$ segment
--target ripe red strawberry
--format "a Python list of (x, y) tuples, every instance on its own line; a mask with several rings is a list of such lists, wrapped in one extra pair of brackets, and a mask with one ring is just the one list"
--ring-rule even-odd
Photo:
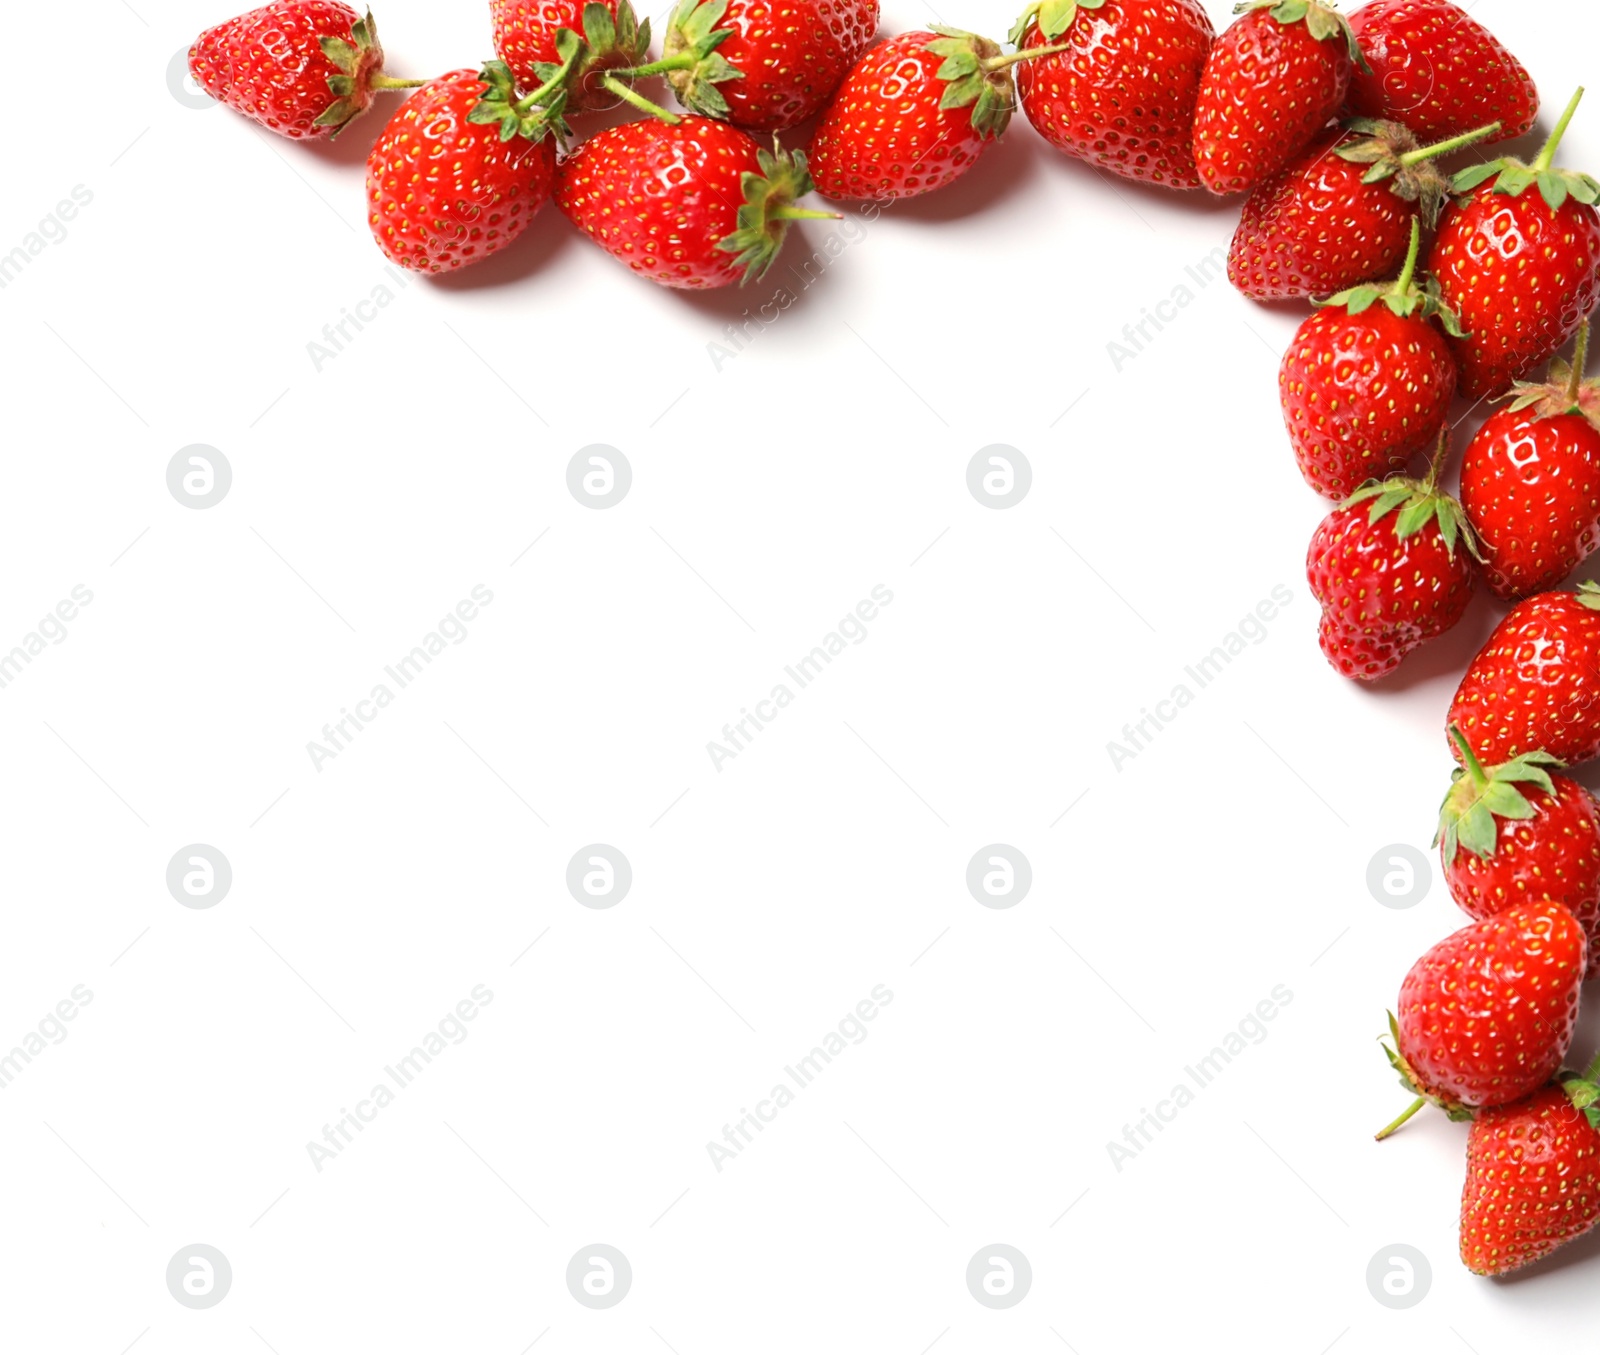
[(1469, 1270), (1484, 1276), (1502, 1275), (1539, 1260), (1589, 1231), (1600, 1218), (1600, 1113), (1595, 1103), (1600, 1091), (1591, 1074), (1542, 1089), (1528, 1099), (1477, 1115), (1468, 1135), (1466, 1174), (1460, 1213), (1460, 1256)]
[(1414, 456), (1437, 445), (1445, 428), (1456, 386), (1455, 365), (1435, 317), (1447, 328), (1455, 327), (1454, 317), (1439, 305), (1436, 286), (1416, 287), (1413, 275), (1421, 230), (1413, 220), (1411, 249), (1399, 280), (1386, 286), (1365, 285), (1336, 295), (1302, 324), (1281, 363), (1278, 386), (1285, 422), (1301, 473), (1309, 485), (1330, 499), (1345, 500), (1367, 482), (1403, 469)]
[(1400, 124), (1359, 121), (1351, 124), (1352, 135), (1335, 129), (1320, 136), (1277, 175), (1261, 185), (1247, 200), (1227, 258), (1230, 282), (1245, 295), (1261, 301), (1327, 296), (1394, 272), (1405, 257), (1414, 222), (1433, 227), (1449, 194), (1449, 182), (1433, 163), (1433, 159), (1481, 138), (1492, 129), (1485, 128), (1434, 146), (1420, 147), (1412, 134)]
[(1204, 186), (1216, 194), (1250, 192), (1279, 171), (1322, 130), (1344, 101), (1354, 63), (1361, 58), (1346, 18), (1318, 0), (1243, 0), (1240, 17), (1217, 40), (1209, 54), (1199, 90), (1193, 134), (1195, 161)]
[[(1458, 1119), (1466, 1111), (1504, 1106), (1527, 1096), (1548, 1082), (1561, 1066), (1574, 1036), (1588, 948), (1583, 928), (1563, 905), (1545, 900), (1515, 906), (1459, 930), (1426, 952), (1406, 975), (1390, 1025), (1393, 1047), (1384, 1051), (1405, 1087), (1423, 1102), (1431, 1101)], [(1421, 1106), (1416, 1104), (1377, 1136), (1386, 1137)]]
[(194, 80), (214, 98), (277, 133), (296, 140), (333, 135), (369, 108), (377, 90), (414, 88), (422, 82), (392, 79), (383, 73), (384, 56), (370, 12), (364, 17), (338, 0), (277, 0), (202, 32), (189, 52), (189, 68)]
[(1440, 847), (1444, 875), (1453, 900), (1470, 916), (1481, 921), (1516, 905), (1546, 899), (1563, 904), (1583, 928), (1588, 944), (1588, 977), (1600, 972), (1600, 808), (1585, 786), (1550, 771), (1562, 763), (1540, 751), (1485, 770), (1458, 730), (1451, 730), (1464, 764), (1455, 773), (1443, 804), (1435, 844)]
[(917, 195), (948, 185), (971, 167), (987, 143), (1005, 131), (1015, 99), (1010, 66), (1062, 49), (1054, 45), (1005, 55), (994, 41), (952, 28), (902, 33), (867, 50), (844, 80), (815, 128), (808, 153), (818, 191), (829, 198), (886, 201)]
[(1532, 128), (1539, 106), (1537, 90), (1526, 70), (1491, 33), (1451, 0), (1374, 0), (1350, 14), (1350, 24), (1369, 67), (1354, 73), (1346, 107), (1359, 116), (1404, 121), (1419, 137), (1442, 140), (1493, 120), (1502, 124), (1497, 140), (1520, 137)]
[(1462, 472), (1461, 498), (1485, 551), (1487, 583), (1496, 596), (1512, 602), (1558, 586), (1600, 546), (1600, 383), (1586, 383), (1582, 378), (1590, 331), (1587, 322), (1580, 328), (1575, 364), (1556, 359), (1546, 384), (1518, 384), (1516, 401), (1489, 419), (1466, 449)]
[(804, 154), (764, 150), (747, 134), (725, 123), (691, 115), (672, 125), (651, 118), (610, 128), (590, 138), (560, 164), (555, 195), (560, 209), (596, 243), (641, 275), (668, 287), (702, 290), (758, 278), (776, 261), (791, 220), (837, 216), (795, 207), (794, 201), (812, 189)]
[(1455, 694), (1448, 716), (1449, 725), (1460, 729), (1483, 761), (1491, 765), (1542, 750), (1568, 764), (1582, 763), (1600, 755), (1600, 585), (1585, 581), (1576, 592), (1543, 593), (1514, 606), (1477, 655)]
[(1600, 215), (1593, 204), (1600, 202), (1600, 183), (1585, 175), (1553, 168), (1555, 152), (1583, 94), (1579, 90), (1536, 160), (1530, 166), (1509, 158), (1478, 166), (1455, 176), (1454, 191), (1467, 195), (1445, 210), (1430, 256), (1428, 270), (1439, 278), (1444, 299), (1457, 313), (1468, 336), (1453, 342), (1461, 374), (1461, 392), (1472, 399), (1502, 394), (1518, 379), (1551, 359), (1600, 302)]
[(1459, 505), (1436, 488), (1446, 452), (1442, 444), (1426, 482), (1397, 478), (1364, 487), (1326, 518), (1313, 536), (1307, 559), (1308, 582), (1323, 611), (1318, 638), (1329, 663), (1346, 677), (1369, 682), (1391, 674), (1414, 648), (1454, 627), (1464, 614), (1474, 588), (1470, 552), (1476, 547)]
[(1199, 0), (1034, 0), (1009, 36), (1018, 49), (1065, 40), (1067, 50), (1020, 66), (1015, 75), (1022, 109), (1036, 130), (1055, 147), (1096, 167), (1127, 178), (1177, 189), (1200, 188), (1190, 136), (1201, 76), (1215, 32)]
[[(628, 96), (616, 73), (646, 60), (650, 43), (650, 20), (638, 21), (628, 0), (490, 0), (495, 49), (500, 60), (509, 68), (519, 86), (530, 91), (550, 80), (560, 66), (572, 59), (572, 69), (567, 88), (566, 112), (583, 112), (608, 107)], [(569, 45), (558, 40), (563, 29), (578, 40)]]
[(679, 0), (666, 31), (661, 59), (626, 73), (634, 78), (664, 73), (683, 106), (703, 116), (731, 121), (740, 126), (774, 132), (790, 129), (817, 113), (831, 97), (870, 42), (878, 23), (878, 0), (792, 0), (777, 9), (767, 0)]
[[(550, 194), (554, 173), (554, 136), (564, 98), (559, 87), (539, 91), (518, 102), (510, 72), (501, 62), (489, 62), (481, 73), (465, 68), (434, 79), (412, 95), (391, 119), (369, 156), (367, 171), (369, 224), (384, 254), (405, 268), (434, 274), (480, 261), (506, 246), (526, 228)], [(535, 103), (537, 97), (549, 98), (548, 107)]]
[(1600, 585), (1582, 581), (1576, 594), (1540, 594), (1513, 607), (1469, 667), (1450, 706), (1450, 724), (1462, 731), (1485, 763), (1498, 763), (1533, 752), (1545, 752), (1570, 764), (1600, 756)]

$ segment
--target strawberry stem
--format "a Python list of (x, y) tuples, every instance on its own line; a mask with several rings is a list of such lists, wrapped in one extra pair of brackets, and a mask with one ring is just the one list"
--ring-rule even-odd
[(1066, 41), (1054, 44), (1023, 49), (980, 61), (980, 68), (986, 73), (992, 73), (1006, 68), (1016, 63), (1058, 53), (1068, 49), (1072, 44)]
[(1402, 271), (1394, 287), (1395, 294), (1404, 297), (1408, 291), (1414, 278), (1419, 256), (1421, 235), (1420, 220), (1414, 215), (1411, 222), (1411, 233), (1408, 251)]
[(1442, 431), (1438, 447), (1430, 463), (1423, 487), (1425, 491), (1430, 494), (1436, 493), (1443, 469), (1448, 459), (1451, 430), (1448, 426)]
[(1393, 1134), (1424, 1107), (1427, 1103), (1426, 1098), (1418, 1097), (1402, 1114), (1374, 1136), (1376, 1141), (1382, 1141)]
[(613, 74), (609, 72), (602, 77), (600, 82), (604, 88), (637, 109), (670, 125), (677, 125), (682, 121), (679, 116), (654, 103), (639, 93)]
[(768, 210), (768, 220), (836, 220), (843, 219), (843, 213), (800, 208), (788, 205)]
[(1590, 335), (1590, 321), (1586, 319), (1580, 327), (1578, 332), (1568, 393), (1568, 397), (1575, 407), (1579, 404), (1582, 396)]
[(569, 78), (573, 63), (573, 56), (569, 56), (549, 80), (528, 94), (511, 107), (519, 115), (526, 115), (544, 100), (559, 92), (565, 85)]
[(1402, 166), (1411, 166), (1444, 155), (1493, 135), (1501, 130), (1502, 124), (1497, 121), (1488, 125), (1427, 147), (1422, 147), (1401, 155), (1398, 160)]
[(1559, 145), (1584, 95), (1585, 91), (1583, 87), (1579, 87), (1531, 168), (1536, 175), (1552, 168)]
[(1462, 755), (1463, 764), (1475, 787), (1481, 789), (1488, 784), (1488, 776), (1471, 746), (1464, 737), (1458, 727), (1452, 725), (1449, 730), (1450, 737), (1456, 744)]
[(672, 55), (663, 57), (653, 62), (614, 71), (610, 73), (621, 79), (639, 79), (693, 68), (701, 59), (691, 48)]
[(389, 90), (410, 89), (419, 87), (428, 82), (421, 80), (409, 80), (393, 78), (380, 73), (369, 77), (368, 82), (369, 88), (376, 91)]

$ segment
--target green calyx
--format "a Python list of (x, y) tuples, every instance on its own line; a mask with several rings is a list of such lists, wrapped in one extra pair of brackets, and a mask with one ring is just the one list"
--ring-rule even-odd
[(1579, 87), (1540, 153), (1531, 164), (1507, 156), (1462, 171), (1452, 180), (1452, 191), (1459, 195), (1468, 193), (1492, 179), (1494, 193), (1515, 197), (1521, 196), (1529, 187), (1536, 185), (1552, 212), (1559, 211), (1569, 197), (1589, 205), (1600, 203), (1600, 183), (1588, 175), (1555, 167), (1555, 155), (1585, 91)]
[(941, 109), (970, 108), (970, 126), (984, 138), (995, 138), (1005, 131), (1015, 106), (1015, 89), (1010, 66), (1065, 50), (1069, 44), (1058, 43), (1005, 53), (995, 41), (963, 30), (934, 25), (933, 30), (938, 36), (925, 45), (928, 51), (945, 59), (935, 74), (945, 85), (939, 105)]
[(536, 144), (552, 133), (561, 138), (570, 132), (562, 116), (567, 100), (568, 83), (580, 42), (569, 30), (560, 30), (556, 44), (565, 59), (546, 82), (526, 96), (519, 98), (512, 73), (504, 63), (496, 60), (485, 63), (479, 77), (486, 87), (480, 100), (469, 112), (468, 121), (475, 124), (498, 126), (501, 142), (509, 141), (519, 135)]
[(1579, 583), (1576, 593), (1576, 597), (1580, 604), (1591, 610), (1600, 611), (1600, 583), (1586, 580)]
[(639, 78), (651, 75), (664, 74), (682, 106), (703, 116), (726, 120), (732, 112), (718, 85), (743, 78), (744, 72), (726, 60), (717, 50), (733, 33), (732, 29), (719, 27), (729, 0), (680, 0), (670, 18), (663, 42), (663, 57), (659, 61), (617, 72), (618, 78)]
[(1498, 844), (1498, 820), (1526, 821), (1537, 813), (1521, 787), (1532, 786), (1552, 797), (1556, 792), (1548, 769), (1566, 766), (1561, 760), (1541, 751), (1528, 753), (1496, 767), (1485, 769), (1459, 729), (1453, 726), (1449, 731), (1462, 756), (1462, 765), (1452, 773), (1452, 785), (1443, 802), (1434, 845), (1442, 847), (1442, 859), (1448, 867), (1462, 848), (1484, 861), (1492, 857)]
[(337, 36), (319, 37), (319, 46), (324, 56), (337, 68), (338, 73), (327, 77), (328, 86), (335, 99), (315, 120), (315, 125), (333, 128), (333, 136), (366, 110), (372, 90), (416, 88), (425, 82), (390, 78), (383, 73), (383, 53), (373, 16), (369, 12), (352, 26), (349, 41)]
[(1401, 274), (1394, 281), (1386, 283), (1365, 283), (1313, 303), (1321, 307), (1342, 306), (1351, 315), (1358, 315), (1381, 302), (1399, 318), (1437, 319), (1449, 335), (1459, 338), (1466, 337), (1455, 312), (1443, 299), (1437, 279), (1431, 277), (1420, 286), (1415, 278), (1421, 239), (1420, 221), (1413, 217), (1408, 253)]
[(1362, 71), (1370, 74), (1371, 70), (1347, 18), (1335, 9), (1317, 0), (1241, 0), (1235, 5), (1234, 14), (1240, 14), (1265, 9), (1281, 24), (1304, 22), (1311, 36), (1319, 41), (1343, 39), (1352, 60)]
[(1552, 360), (1544, 383), (1517, 382), (1510, 394), (1510, 411), (1519, 413), (1531, 411), (1535, 420), (1570, 415), (1582, 417), (1600, 431), (1600, 380), (1588, 381), (1584, 380), (1592, 323), (1586, 320), (1579, 330), (1572, 362), (1559, 357)]
[(805, 219), (841, 219), (842, 214), (797, 208), (793, 202), (814, 189), (802, 151), (784, 152), (775, 136), (772, 151), (758, 150), (759, 172), (745, 172), (740, 179), (744, 200), (737, 213), (737, 228), (717, 243), (717, 249), (737, 255), (734, 263), (745, 271), (740, 285), (762, 278), (779, 255), (791, 221)]
[(647, 57), (651, 36), (649, 19), (639, 21), (629, 0), (619, 0), (614, 15), (606, 5), (590, 0), (582, 10), (582, 34), (564, 28), (557, 31), (557, 47), (560, 63), (537, 63), (534, 71), (545, 87), (566, 71), (565, 82), (571, 112), (591, 107), (594, 95), (599, 87), (632, 103), (638, 103), (648, 111), (655, 111), (655, 105), (633, 99), (620, 78)]
[(1557, 1080), (1575, 1108), (1582, 1112), (1592, 1128), (1600, 1130), (1600, 1055), (1597, 1056), (1586, 1071), (1580, 1074), (1563, 1071), (1557, 1075)]
[(1036, 22), (1041, 36), (1047, 41), (1054, 41), (1069, 29), (1080, 9), (1095, 10), (1102, 8), (1107, 0), (1035, 0), (1019, 17), (1008, 35), (1009, 42), (1020, 47), (1029, 25)]
[(1362, 136), (1337, 147), (1334, 154), (1347, 161), (1370, 166), (1361, 181), (1368, 184), (1391, 180), (1390, 189), (1404, 201), (1418, 204), (1425, 224), (1433, 228), (1450, 194), (1451, 182), (1435, 164), (1436, 159), (1496, 133), (1502, 128), (1499, 122), (1429, 146), (1420, 146), (1414, 134), (1400, 122), (1353, 118), (1346, 127)]
[(1390, 1136), (1427, 1104), (1432, 1104), (1443, 1110), (1451, 1121), (1467, 1121), (1473, 1118), (1472, 1110), (1462, 1104), (1451, 1102), (1421, 1090), (1414, 1072), (1398, 1050), (1400, 1042), (1397, 1021), (1392, 1012), (1387, 1015), (1391, 1042), (1382, 1042), (1381, 1046), (1389, 1064), (1398, 1075), (1402, 1087), (1416, 1099), (1397, 1119), (1376, 1134), (1375, 1138), (1380, 1141)]
[(1439, 478), (1448, 455), (1449, 434), (1447, 429), (1425, 480), (1397, 476), (1384, 481), (1374, 481), (1357, 490), (1341, 505), (1344, 509), (1370, 502), (1369, 523), (1376, 524), (1392, 513), (1398, 513), (1394, 525), (1396, 539), (1405, 541), (1421, 532), (1431, 523), (1436, 523), (1449, 555), (1453, 560), (1458, 542), (1464, 543), (1474, 558), (1483, 561), (1483, 556), (1474, 532), (1459, 502), (1439, 489)]

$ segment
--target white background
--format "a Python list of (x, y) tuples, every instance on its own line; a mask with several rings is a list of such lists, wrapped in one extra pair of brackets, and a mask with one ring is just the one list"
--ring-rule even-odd
[[(200, 0), (99, 0), (73, 22), (34, 6), (10, 17), (9, 152), (1, 254), (82, 184), (94, 199), (1, 295), (8, 435), (0, 649), (17, 643), (78, 584), (95, 600), (0, 696), (8, 850), (0, 1047), (19, 1041), (78, 983), (94, 1000), (0, 1096), (5, 1347), (47, 1352), (650, 1351), (1104, 1352), (1166, 1348), (1223, 1328), (1234, 1350), (1509, 1350), (1576, 1327), (1600, 1274), (1600, 1243), (1507, 1285), (1472, 1278), (1454, 1256), (1464, 1128), (1423, 1116), (1385, 1146), (1370, 1134), (1405, 1105), (1375, 1042), (1410, 961), (1462, 921), (1437, 879), (1421, 907), (1380, 908), (1364, 880), (1382, 848), (1426, 844), (1451, 765), (1440, 727), (1456, 678), (1498, 614), (1481, 598), (1462, 627), (1373, 691), (1337, 679), (1318, 652), (1303, 551), (1326, 506), (1300, 483), (1278, 419), (1275, 364), (1302, 311), (1254, 307), (1216, 282), (1119, 373), (1106, 346), (1228, 240), (1238, 206), (1117, 186), (1050, 150), (1021, 118), (958, 189), (886, 212), (786, 313), (719, 372), (706, 346), (779, 283), (695, 299), (637, 282), (548, 210), (507, 256), (442, 285), (416, 280), (320, 373), (306, 346), (387, 277), (364, 223), (362, 158), (392, 102), (333, 147), (300, 148), (173, 97), (167, 63), (221, 12)], [(1534, 69), (1551, 116), (1584, 77), (1595, 21), (1576, 0), (1473, 7)], [(494, 1002), (400, 1099), (318, 1173), (305, 1147), (479, 983)], [(716, 770), (705, 746), (880, 583), (894, 602), (745, 752)], [(316, 770), (305, 746), (479, 584), (495, 601), (344, 753)], [(424, 75), (490, 55), (484, 6), (388, 0), (378, 14), (395, 74)], [(744, 1153), (717, 1172), (705, 1147), (880, 983), (894, 1002)], [(1145, 752), (1116, 770), (1106, 746), (1280, 584), (1293, 603)], [(1254, 1044), (1120, 1172), (1106, 1149), (1279, 984), (1294, 997)], [(179, 908), (164, 884), (168, 860), (187, 843), (213, 843), (233, 865), (232, 892), (212, 910)], [(613, 910), (580, 908), (564, 887), (573, 852), (599, 841), (627, 854), (633, 889)], [(567, 1260), (595, 1241), (622, 1249), (635, 1277), (620, 1306), (591, 1312), (567, 1293)], [(227, 1254), (234, 1285), (220, 1306), (191, 1312), (166, 1291), (168, 1258), (199, 1241)], [(1390, 1312), (1367, 1293), (1368, 1260), (1400, 1241), (1430, 1258), (1433, 1290), (1415, 1310)], [(1034, 886), (1013, 909), (980, 908), (964, 886), (968, 860), (997, 841), (1027, 855)], [(166, 465), (188, 443), (221, 448), (235, 477), (221, 505), (194, 512), (167, 492)], [(1028, 1256), (1033, 1289), (1009, 1311), (979, 1306), (963, 1281), (970, 1257), (997, 1242)], [(592, 442), (622, 449), (635, 478), (621, 505), (595, 512), (567, 491), (567, 463)], [(985, 508), (965, 484), (973, 453), (998, 442), (1025, 453), (1034, 485), (1016, 508)], [(1600, 105), (1579, 114), (1565, 161), (1600, 166)], [(1014, 16), (992, 0), (938, 16), (1000, 36)], [(815, 222), (791, 242), (791, 262), (839, 229)], [(928, 17), (891, 7), (885, 32)]]

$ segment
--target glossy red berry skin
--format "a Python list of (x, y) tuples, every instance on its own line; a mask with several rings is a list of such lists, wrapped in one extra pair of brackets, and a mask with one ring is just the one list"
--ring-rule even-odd
[(1065, 33), (1046, 40), (1036, 19), (1024, 30), (1022, 48), (1068, 42), (1069, 50), (1019, 64), (1015, 74), (1023, 114), (1047, 141), (1069, 155), (1124, 178), (1188, 191), (1202, 187), (1193, 156), (1191, 135), (1201, 76), (1214, 36), (1211, 20), (1197, 0), (1109, 0), (1099, 9), (1080, 9)]
[(1600, 1218), (1600, 1133), (1560, 1086), (1552, 1085), (1517, 1103), (1476, 1115), (1468, 1135), (1466, 1173), (1460, 1212), (1460, 1256), (1467, 1268), (1480, 1276), (1504, 1275), (1541, 1259), (1589, 1231)]
[(725, 123), (686, 113), (676, 126), (650, 119), (609, 128), (588, 139), (563, 161), (557, 175), (556, 199), (561, 211), (595, 242), (635, 272), (658, 284), (679, 289), (716, 288), (740, 281), (743, 273), (732, 254), (716, 246), (736, 229), (743, 173), (759, 173), (758, 145), (749, 135)]
[(1600, 431), (1582, 415), (1568, 414), (1539, 418), (1532, 412), (1506, 409), (1493, 415), (1469, 444), (1462, 463), (1461, 500), (1478, 532), (1486, 556), (1485, 577), (1490, 590), (1502, 600), (1516, 601), (1559, 586), (1600, 544)]
[(732, 31), (715, 51), (743, 74), (739, 78), (722, 82), (717, 87), (728, 105), (728, 119), (737, 126), (769, 133), (788, 130), (811, 118), (826, 105), (870, 42), (878, 23), (878, 0), (829, 0), (826, 4), (803, 0), (730, 0), (716, 27)]
[[(362, 17), (353, 8), (336, 0), (278, 0), (204, 31), (189, 52), (189, 68), (194, 80), (214, 98), (282, 136), (298, 140), (328, 136), (338, 129), (315, 122), (338, 100), (328, 81), (342, 72), (322, 51), (318, 41), (324, 36), (351, 41), (352, 30)], [(355, 81), (352, 117), (368, 109), (374, 96), (365, 79), (383, 66), (383, 49), (375, 46), (365, 54), (363, 66)]]
[[(1542, 593), (1515, 606), (1496, 629), (1467, 671), (1452, 702), (1447, 723), (1459, 729), (1485, 765), (1498, 765), (1526, 753), (1544, 751), (1568, 764), (1579, 764), (1600, 755), (1600, 612), (1583, 601), (1586, 596), (1600, 603), (1600, 594), (1583, 591)], [(1460, 756), (1452, 741), (1452, 755)]]
[(1250, 193), (1285, 166), (1325, 127), (1344, 101), (1353, 65), (1345, 38), (1314, 39), (1305, 21), (1281, 23), (1266, 9), (1253, 9), (1236, 20), (1215, 42), (1208, 57), (1197, 101), (1193, 140), (1196, 164), (1203, 185), (1215, 194)]
[(1497, 192), (1491, 179), (1444, 210), (1426, 267), (1438, 279), (1444, 302), (1457, 313), (1465, 338), (1450, 340), (1459, 366), (1461, 394), (1472, 400), (1500, 395), (1555, 355), (1600, 302), (1600, 212), (1570, 195), (1559, 210), (1552, 210), (1537, 187), (1514, 196)]
[(461, 68), (416, 89), (391, 119), (369, 155), (367, 181), (369, 224), (384, 254), (404, 268), (427, 273), (442, 273), (475, 263), (506, 247), (525, 230), (549, 196), (554, 178), (554, 137), (548, 137), (536, 144), (519, 135), (502, 142), (498, 126), (469, 123), (468, 116), (486, 89), (477, 71)]
[(1328, 498), (1343, 501), (1369, 480), (1382, 478), (1405, 467), (1417, 454), (1433, 451), (1446, 424), (1456, 386), (1455, 365), (1442, 333), (1433, 322), (1418, 316), (1401, 318), (1380, 301), (1356, 316), (1340, 305), (1318, 310), (1302, 324), (1280, 365), (1279, 388), (1285, 423), (1301, 474), (1309, 485)]
[(1403, 122), (1424, 142), (1441, 141), (1498, 121), (1503, 128), (1492, 140), (1514, 139), (1529, 132), (1537, 116), (1540, 96), (1528, 72), (1487, 29), (1451, 0), (1375, 0), (1350, 13), (1350, 23), (1371, 71), (1354, 70), (1347, 102), (1348, 111), (1357, 116)]
[(1405, 976), (1396, 1009), (1397, 1050), (1417, 1091), (1447, 1104), (1476, 1108), (1509, 1104), (1537, 1090), (1560, 1069), (1576, 1030), (1580, 990), (1586, 966), (1587, 944), (1582, 926), (1564, 906), (1542, 899), (1534, 903), (1518, 904), (1459, 930), (1427, 951)]
[(1346, 135), (1337, 132), (1320, 137), (1247, 198), (1229, 253), (1228, 272), (1231, 283), (1245, 295), (1260, 302), (1330, 296), (1366, 281), (1387, 277), (1396, 272), (1406, 256), (1417, 207), (1398, 196), (1388, 182), (1362, 183), (1369, 166), (1351, 162), (1332, 153)]
[(1459, 541), (1451, 554), (1435, 521), (1403, 541), (1396, 534), (1394, 514), (1370, 523), (1370, 504), (1360, 503), (1334, 510), (1316, 530), (1307, 557), (1308, 582), (1323, 611), (1318, 640), (1331, 666), (1345, 677), (1370, 682), (1392, 674), (1410, 652), (1458, 624), (1472, 596), (1473, 574), (1469, 553)]
[(816, 125), (808, 152), (808, 164), (818, 192), (831, 199), (886, 201), (923, 194), (951, 184), (975, 164), (987, 140), (973, 125), (969, 108), (939, 108), (946, 84), (935, 76), (944, 59), (926, 48), (938, 35), (915, 30), (886, 40), (869, 49), (842, 83)]
[(1459, 907), (1473, 919), (1484, 920), (1518, 905), (1548, 899), (1567, 907), (1582, 928), (1588, 943), (1587, 977), (1600, 972), (1600, 807), (1585, 787), (1567, 777), (1551, 773), (1553, 796), (1531, 786), (1522, 789), (1535, 814), (1526, 820), (1498, 818), (1494, 852), (1484, 859), (1458, 844), (1452, 861), (1441, 847), (1441, 863), (1450, 894)]

